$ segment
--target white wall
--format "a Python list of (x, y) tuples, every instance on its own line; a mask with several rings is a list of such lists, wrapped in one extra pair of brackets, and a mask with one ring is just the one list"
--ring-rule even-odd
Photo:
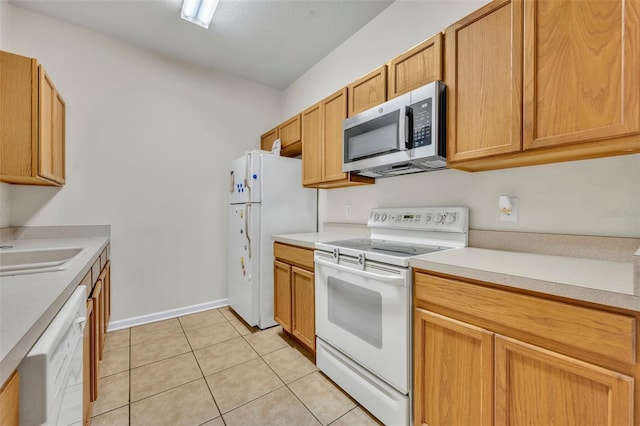
[[(9, 200), (10, 194), (10, 189), (8, 184), (0, 183), (0, 228), (2, 228), (10, 226), (10, 212), (9, 208), (10, 204)], [(0, 50), (6, 50), (6, 44), (5, 40), (8, 36), (9, 20), (9, 6), (7, 0), (0, 0)]]
[(58, 188), (11, 185), (11, 225), (62, 225), (111, 224), (113, 276), (113, 321), (226, 298), (226, 258), (228, 167), (231, 160), (258, 146), (259, 134), (279, 120), (281, 92), (240, 79), (172, 60), (90, 31), (11, 6), (11, 27), (7, 48), (16, 53), (39, 58), (66, 101), (66, 149), (67, 185)]
[[(369, 210), (374, 207), (460, 205), (471, 208), (471, 228), (476, 229), (505, 230), (593, 235), (640, 237), (640, 155), (627, 156), (476, 173), (468, 173), (450, 170), (377, 180), (375, 185), (342, 189), (320, 190), (319, 223), (327, 221), (352, 222), (366, 222)], [(433, 1), (397, 1), (372, 21), (306, 73), (284, 92), (282, 119), (307, 107), (406, 50), (481, 6), (486, 1)], [(518, 222), (500, 222), (498, 211), (498, 197), (501, 193), (519, 197), (520, 217)], [(353, 218), (346, 218), (346, 203), (353, 206)]]

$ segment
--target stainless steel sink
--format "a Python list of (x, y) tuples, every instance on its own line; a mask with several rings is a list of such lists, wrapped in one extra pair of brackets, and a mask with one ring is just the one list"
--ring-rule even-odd
[(80, 255), (86, 248), (73, 248), (37, 249), (4, 249), (0, 250), (0, 276), (28, 274), (57, 271), (66, 269), (71, 261)]

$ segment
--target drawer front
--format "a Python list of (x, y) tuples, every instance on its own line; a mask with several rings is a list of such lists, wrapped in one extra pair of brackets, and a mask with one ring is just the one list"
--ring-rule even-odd
[(314, 261), (313, 250), (305, 248), (279, 243), (274, 243), (274, 257), (282, 261), (308, 270), (314, 272)]
[(101, 269), (100, 261), (100, 257), (98, 257), (92, 266), (91, 270), (92, 278), (92, 287), (98, 279)]
[(636, 319), (634, 317), (532, 296), (429, 275), (421, 273), (415, 273), (415, 296), (418, 304), (433, 308), (442, 307), (449, 311), (455, 311), (456, 318), (508, 335), (510, 331), (515, 331), (519, 337), (539, 345), (547, 343), (554, 349), (571, 348), (574, 356), (579, 357), (585, 352), (633, 365), (636, 361), (635, 348)]
[(92, 276), (91, 271), (88, 271), (85, 275), (80, 284), (78, 285), (83, 286), (85, 286), (86, 290), (86, 298), (89, 298), (90, 295), (93, 287)]
[(100, 255), (100, 269), (102, 270), (106, 265), (108, 258), (107, 252), (107, 248), (105, 246), (105, 248)]

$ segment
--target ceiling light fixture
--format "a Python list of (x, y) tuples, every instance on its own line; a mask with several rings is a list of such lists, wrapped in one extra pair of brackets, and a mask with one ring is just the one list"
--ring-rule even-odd
[(213, 16), (220, 0), (184, 0), (181, 13), (181, 18), (200, 26), (208, 29)]

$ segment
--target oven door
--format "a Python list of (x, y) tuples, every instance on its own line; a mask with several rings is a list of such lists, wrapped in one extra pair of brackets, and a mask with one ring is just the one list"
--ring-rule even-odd
[(361, 171), (379, 167), (408, 162), (410, 158), (410, 151), (413, 137), (411, 111), (408, 107), (410, 100), (410, 94), (406, 94), (346, 119), (343, 124), (343, 172), (350, 172)]
[(315, 251), (316, 335), (404, 394), (408, 394), (410, 385), (410, 352), (411, 290), (410, 283), (411, 277), (409, 269), (367, 262), (364, 269), (359, 268), (357, 260), (341, 256), (338, 263), (333, 262), (331, 254)]

